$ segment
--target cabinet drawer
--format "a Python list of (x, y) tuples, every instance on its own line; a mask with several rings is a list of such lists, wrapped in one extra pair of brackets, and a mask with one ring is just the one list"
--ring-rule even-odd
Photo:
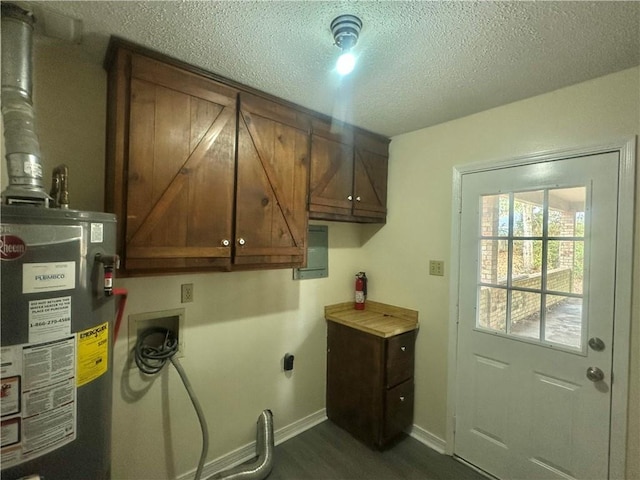
[(411, 331), (403, 334), (392, 337), (387, 340), (386, 379), (385, 385), (387, 388), (392, 387), (412, 377), (414, 369), (414, 356), (415, 332)]
[(391, 389), (386, 391), (384, 432), (383, 436), (385, 440), (394, 437), (400, 433), (406, 428), (412, 424), (414, 403), (414, 387), (413, 378)]

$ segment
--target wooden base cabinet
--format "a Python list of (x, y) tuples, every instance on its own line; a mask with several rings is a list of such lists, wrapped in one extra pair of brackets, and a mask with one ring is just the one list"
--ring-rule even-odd
[(363, 442), (375, 448), (382, 448), (398, 437), (401, 432), (412, 425), (414, 401), (414, 354), (416, 330), (385, 338), (328, 320), (327, 355), (327, 415), (330, 420)]

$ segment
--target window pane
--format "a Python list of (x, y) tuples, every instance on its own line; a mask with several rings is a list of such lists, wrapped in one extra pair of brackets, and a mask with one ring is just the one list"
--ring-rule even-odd
[(513, 240), (513, 247), (512, 272), (512, 286), (528, 288), (541, 289), (541, 275), (542, 241), (538, 240)]
[(568, 297), (557, 295), (546, 295), (546, 304), (545, 339), (544, 340), (576, 348), (581, 348), (582, 332), (582, 311), (583, 299)]
[(514, 193), (514, 229), (513, 233), (514, 237), (538, 237), (542, 236), (543, 230), (543, 217), (544, 191), (532, 191), (530, 192), (520, 192)]
[(508, 240), (481, 240), (481, 269), (480, 282), (486, 283), (506, 285), (506, 281), (508, 264)]
[(585, 219), (586, 189), (585, 187), (570, 188), (549, 190), (549, 216), (548, 235), (552, 237), (584, 237)]
[(506, 332), (506, 300), (507, 290), (498, 288), (488, 287), (479, 287), (478, 304), (477, 326), (483, 328), (497, 331)]
[(536, 339), (540, 339), (540, 316), (541, 294), (536, 293), (511, 290), (511, 306), (510, 333), (519, 336)]
[(546, 289), (551, 291), (566, 292), (583, 294), (584, 246), (584, 241), (559, 241), (553, 240), (548, 242), (547, 259), (547, 280)]
[(492, 236), (507, 236), (509, 225), (509, 195), (502, 194), (500, 195), (490, 195), (482, 196), (481, 204), (482, 208), (481, 235), (485, 237)]

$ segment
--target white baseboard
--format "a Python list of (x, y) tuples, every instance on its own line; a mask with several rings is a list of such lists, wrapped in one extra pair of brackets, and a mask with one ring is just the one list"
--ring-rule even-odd
[[(218, 472), (234, 467), (243, 463), (256, 457), (256, 441), (250, 443), (232, 451), (206, 464), (203, 469), (201, 478), (206, 478)], [(299, 434), (326, 420), (326, 409), (322, 409), (275, 431), (274, 432), (274, 440), (276, 446)], [(178, 477), (178, 480), (191, 480), (196, 470), (195, 469)]]
[(409, 435), (425, 445), (441, 454), (445, 454), (446, 442), (445, 440), (426, 430), (414, 424), (414, 425), (407, 430), (407, 432)]
[(274, 434), (275, 445), (278, 445), (327, 420), (326, 410), (324, 408), (286, 426), (277, 430)]

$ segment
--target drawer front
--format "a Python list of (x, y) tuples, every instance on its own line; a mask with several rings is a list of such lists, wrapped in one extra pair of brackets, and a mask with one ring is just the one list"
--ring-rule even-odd
[(413, 377), (414, 363), (415, 331), (411, 331), (397, 336), (391, 337), (387, 340), (386, 377), (385, 386), (388, 388), (395, 386)]
[(383, 437), (385, 442), (400, 434), (403, 430), (412, 425), (414, 404), (414, 385), (412, 379), (386, 391), (384, 431)]

